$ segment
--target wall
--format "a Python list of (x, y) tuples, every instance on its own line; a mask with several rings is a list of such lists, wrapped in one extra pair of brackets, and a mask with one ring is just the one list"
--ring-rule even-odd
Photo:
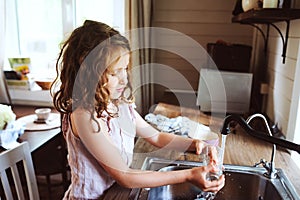
[[(205, 49), (207, 44), (216, 42), (218, 40), (223, 40), (230, 43), (235, 43), (252, 45), (253, 28), (249, 26), (242, 26), (231, 22), (232, 14), (236, 0), (200, 0), (154, 0), (153, 19), (152, 26), (157, 27), (162, 27), (181, 32), (194, 40)], [(177, 71), (170, 72), (170, 69), (164, 68), (154, 68), (153, 74), (154, 76), (154, 82), (159, 84), (155, 85), (155, 102), (162, 101), (165, 89), (174, 90), (192, 90), (197, 91), (199, 78), (199, 69), (189, 62), (201, 63), (201, 57), (192, 49), (188, 59), (182, 57), (167, 51), (157, 50), (155, 53), (155, 62), (168, 66)], [(161, 35), (155, 39), (161, 46), (164, 49), (176, 48), (187, 49), (192, 47), (186, 44), (178, 37), (171, 33), (169, 34)], [(174, 77), (179, 72), (189, 83), (189, 85), (185, 84)]]
[[(273, 122), (278, 123), (278, 127), (286, 137), (289, 140), (299, 144), (300, 132), (299, 133), (300, 109), (300, 55), (299, 48), (300, 34), (299, 30), (300, 26), (300, 19), (290, 21), (289, 37), (288, 41), (285, 64), (282, 61), (282, 51), (283, 43), (277, 31), (271, 27), (269, 40), (266, 55), (265, 54), (257, 55), (262, 52), (263, 44), (260, 33), (254, 34), (255, 42), (256, 62), (257, 67), (265, 68), (266, 72), (264, 75), (265, 81), (268, 85), (268, 93), (264, 98), (265, 103), (261, 111), (266, 114)], [(275, 24), (281, 31), (285, 36), (286, 28), (286, 22), (279, 22)], [(292, 158), (300, 168), (299, 154), (292, 152)], [(264, 56), (265, 55), (265, 62), (262, 62)], [(263, 66), (262, 63), (266, 63)]]
[[(278, 123), (279, 127), (286, 136), (288, 133), (289, 120), (291, 112), (291, 109), (297, 109), (292, 106), (291, 107), (293, 94), (300, 87), (294, 87), (294, 84), (296, 68), (300, 66), (297, 64), (299, 56), (298, 53), (300, 34), (299, 30), (300, 26), (300, 20), (292, 20), (290, 24), (289, 36), (285, 63), (282, 63), (282, 49), (283, 45), (280, 37), (278, 33), (274, 28), (270, 27), (270, 35), (267, 49), (266, 60), (266, 69), (267, 69), (265, 77), (266, 82), (268, 85), (268, 93), (265, 97), (265, 104), (263, 110), (273, 122)], [(274, 24), (280, 28), (281, 32), (285, 35), (286, 27), (285, 21)], [(291, 129), (288, 137), (292, 140), (294, 133)], [(261, 44), (257, 44), (257, 46), (262, 46)], [(259, 34), (258, 32), (258, 37), (262, 37)]]

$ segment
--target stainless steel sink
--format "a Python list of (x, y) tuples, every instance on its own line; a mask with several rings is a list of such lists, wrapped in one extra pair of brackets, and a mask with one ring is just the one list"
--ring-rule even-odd
[[(224, 188), (218, 192), (215, 198), (217, 200), (242, 200), (247, 199), (252, 200), (298, 200), (300, 199), (294, 188), (284, 173), (281, 169), (277, 169), (278, 175), (275, 179), (270, 179), (264, 176), (266, 169), (259, 167), (254, 167), (230, 165), (225, 165), (225, 175), (226, 181)], [(136, 195), (136, 200), (183, 200), (196, 199), (197, 195), (202, 191), (200, 189), (189, 183), (182, 183), (184, 184), (169, 185), (160, 187), (139, 189)], [(180, 170), (202, 165), (203, 164), (198, 162), (178, 161), (174, 161), (156, 158), (146, 158), (142, 170), (152, 170), (167, 171)]]

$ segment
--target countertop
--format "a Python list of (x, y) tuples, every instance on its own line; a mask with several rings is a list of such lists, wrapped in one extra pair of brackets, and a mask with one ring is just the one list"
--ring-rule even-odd
[[(242, 165), (251, 166), (260, 161), (261, 158), (263, 158), (270, 162), (271, 157), (272, 147), (273, 145), (257, 139), (247, 134), (241, 129), (237, 128), (236, 134), (231, 134), (227, 135), (224, 159), (224, 164)], [(206, 125), (210, 125), (210, 128), (218, 134), (223, 122), (223, 117), (222, 119), (214, 117), (211, 117), (199, 111), (191, 109), (180, 108), (172, 105), (160, 103), (155, 109), (154, 113), (167, 115), (169, 117), (175, 117), (181, 115), (186, 116), (193, 120), (197, 121)], [(277, 148), (275, 159), (275, 167), (283, 169), (294, 186), (298, 194), (300, 194), (300, 170), (292, 159), (290, 155), (287, 151), (283, 149)]]
[[(252, 166), (263, 158), (270, 162), (272, 148), (272, 144), (267, 143), (256, 139), (248, 135), (238, 128), (235, 134), (228, 134), (226, 141), (226, 145), (224, 159), (224, 164), (243, 165)], [(157, 157), (169, 159), (188, 160), (194, 161), (197, 157), (193, 154), (167, 150), (159, 150), (142, 139), (140, 137), (135, 144), (134, 155), (132, 166), (133, 168), (140, 169), (146, 157)], [(218, 133), (222, 125), (223, 119), (210, 116), (200, 112), (201, 111), (187, 108), (183, 108), (163, 103), (159, 103), (155, 109), (153, 114), (162, 114), (170, 118), (176, 117), (182, 115), (206, 125), (209, 125), (212, 130)], [(300, 194), (300, 170), (291, 158), (289, 153), (285, 150), (279, 148), (276, 153), (275, 162), (275, 168), (282, 168), (294, 186), (298, 194)], [(130, 196), (132, 194), (130, 189), (123, 188), (115, 184), (107, 193), (104, 199), (133, 199), (134, 195)]]

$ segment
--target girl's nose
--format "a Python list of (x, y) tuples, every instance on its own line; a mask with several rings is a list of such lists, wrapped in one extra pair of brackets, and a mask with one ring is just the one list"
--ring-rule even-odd
[(127, 72), (123, 73), (122, 74), (119, 78), (119, 83), (123, 85), (126, 85), (128, 81), (127, 76)]

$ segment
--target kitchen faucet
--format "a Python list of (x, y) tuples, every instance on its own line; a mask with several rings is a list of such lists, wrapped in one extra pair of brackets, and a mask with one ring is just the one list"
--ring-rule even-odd
[[(254, 165), (255, 167), (261, 164), (267, 171), (268, 172), (264, 175), (267, 176), (269, 178), (275, 178), (277, 170), (275, 168), (275, 160), (276, 150), (276, 146), (274, 143), (273, 146), (272, 151), (271, 158), (270, 162), (265, 161), (264, 159), (261, 159), (260, 162), (259, 162)], [(273, 136), (267, 121), (264, 115), (260, 114), (261, 113), (256, 113), (247, 118), (246, 122), (248, 125), (251, 121), (253, 119), (257, 117), (262, 118), (266, 126), (268, 132), (270, 136)]]
[(251, 117), (249, 117), (247, 121), (242, 118), (241, 116), (237, 115), (228, 115), (224, 120), (223, 125), (220, 132), (224, 135), (227, 135), (232, 132), (230, 126), (232, 121), (236, 122), (244, 129), (246, 133), (254, 137), (265, 141), (273, 144), (273, 148), (271, 161), (272, 162), (268, 163), (262, 159), (259, 163), (255, 165), (263, 164), (263, 167), (267, 169), (267, 173), (266, 175), (270, 178), (274, 178), (276, 174), (275, 172), (276, 172), (274, 165), (274, 160), (275, 152), (276, 148), (274, 146), (277, 145), (298, 152), (300, 155), (300, 145), (286, 140), (273, 137), (272, 134), (268, 135), (265, 133), (261, 131), (254, 130), (246, 121), (250, 122), (251, 121)]

